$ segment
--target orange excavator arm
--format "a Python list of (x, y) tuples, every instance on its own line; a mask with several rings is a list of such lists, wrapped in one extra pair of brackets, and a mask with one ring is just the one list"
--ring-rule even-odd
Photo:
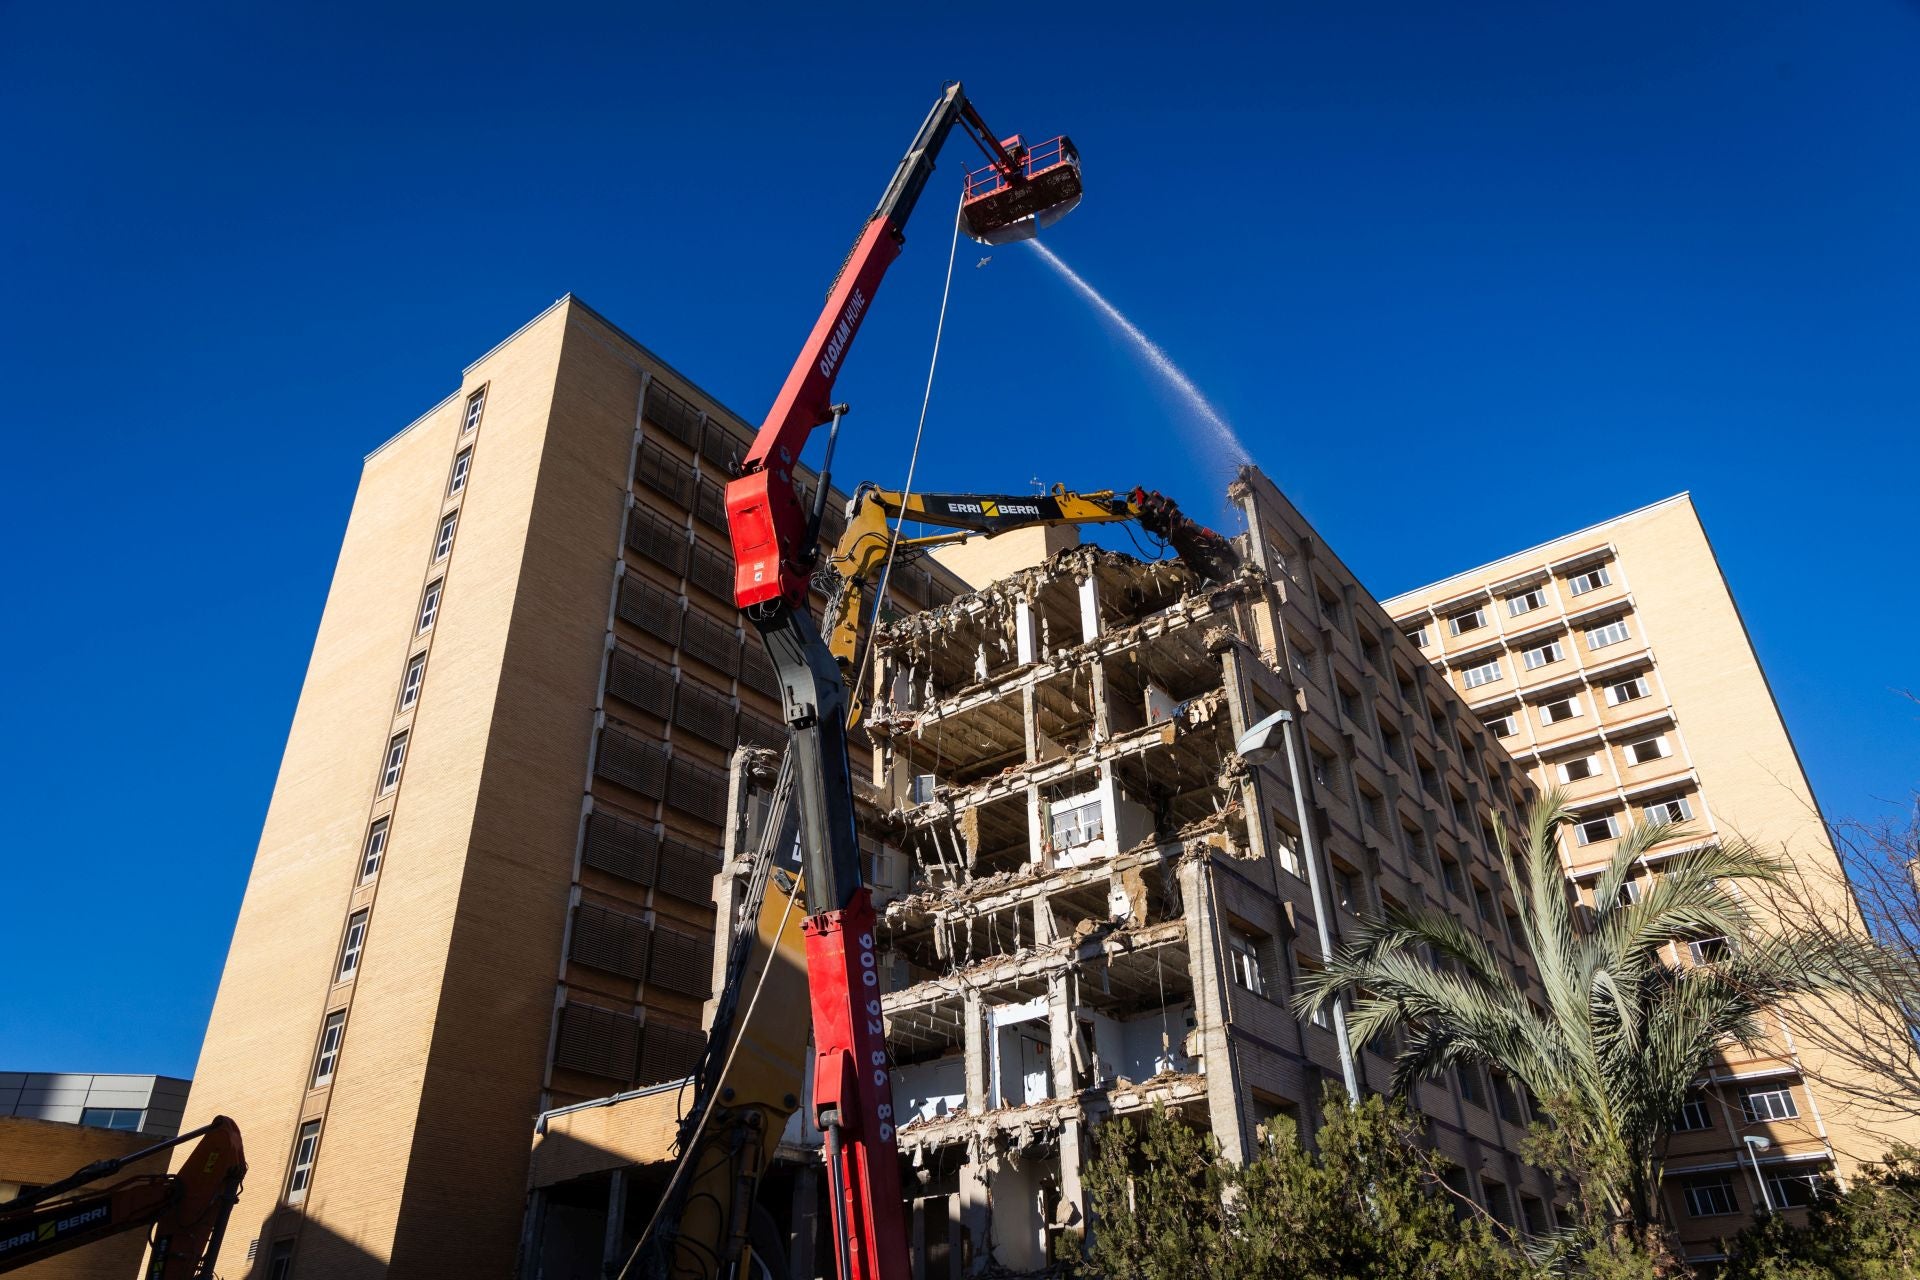
[[(92, 1163), (72, 1175), (0, 1204), (0, 1274), (122, 1232), (153, 1228), (147, 1280), (211, 1280), (211, 1268), (246, 1171), (240, 1133), (233, 1121), (221, 1115), (205, 1126), (121, 1157)], [(79, 1189), (109, 1178), (127, 1166), (196, 1138), (200, 1140), (178, 1172), (137, 1175), (93, 1191)]]

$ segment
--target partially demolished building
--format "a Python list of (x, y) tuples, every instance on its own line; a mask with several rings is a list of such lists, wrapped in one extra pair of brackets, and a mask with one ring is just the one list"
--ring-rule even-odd
[[(1343, 1079), (1333, 1030), (1287, 1007), (1299, 975), (1321, 961), (1302, 852), (1304, 823), (1328, 861), (1335, 934), (1361, 910), (1437, 902), (1483, 933), (1504, 961), (1525, 972), (1489, 817), (1525, 803), (1527, 778), (1266, 477), (1247, 467), (1230, 490), (1245, 523), (1246, 568), (1234, 583), (1213, 588), (1174, 562), (1147, 563), (1089, 545), (1061, 551), (956, 600), (877, 628), (872, 717), (876, 781), (897, 836), (874, 866), (890, 985), (886, 1008), (917, 1273), (928, 1277), (1039, 1269), (1088, 1224), (1081, 1172), (1093, 1126), (1160, 1103), (1210, 1130), (1231, 1156), (1248, 1154), (1267, 1121), (1284, 1114), (1310, 1135), (1324, 1084)], [(1440, 1147), (1458, 1166), (1459, 1190), (1514, 1226), (1541, 1230), (1551, 1215), (1551, 1185), (1517, 1158), (1528, 1105), (1506, 1082), (1466, 1072), (1417, 1092)], [(1235, 753), (1237, 736), (1278, 708), (1294, 708), (1304, 730), (1306, 794), (1293, 793), (1284, 756), (1256, 763)], [(1386, 1087), (1389, 1061), (1371, 1049), (1358, 1055), (1366, 1087)]]

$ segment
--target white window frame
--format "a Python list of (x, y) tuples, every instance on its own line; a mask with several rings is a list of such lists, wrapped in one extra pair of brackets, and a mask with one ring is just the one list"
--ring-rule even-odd
[(423, 634), (431, 630), (435, 623), (443, 592), (444, 579), (436, 579), (423, 593), (416, 634)]
[(1643, 809), (1643, 816), (1648, 823), (1662, 822), (1675, 823), (1690, 821), (1694, 816), (1689, 800), (1684, 796), (1679, 796), (1647, 806)]
[[(1604, 840), (1619, 838), (1619, 825), (1617, 817), (1612, 814), (1606, 814), (1599, 817), (1582, 820), (1575, 825), (1577, 840), (1580, 845), (1590, 845)], [(1605, 828), (1605, 835), (1593, 835), (1588, 828), (1602, 824)]]
[(1582, 572), (1567, 579), (1570, 595), (1578, 596), (1611, 585), (1611, 577), (1606, 565), (1602, 564)]
[(432, 562), (437, 563), (446, 559), (449, 555), (457, 526), (458, 512), (448, 512), (443, 518), (437, 535)]
[(321, 1120), (315, 1119), (302, 1123), (297, 1133), (295, 1150), (289, 1174), (285, 1200), (289, 1204), (303, 1202), (311, 1183), (312, 1173), (317, 1157), (317, 1148), (321, 1130)]
[(1431, 643), (1427, 628), (1424, 624), (1406, 633), (1406, 638), (1417, 648), (1425, 649)]
[[(1647, 738), (1639, 739), (1625, 744), (1623, 751), (1630, 765), (1635, 766), (1652, 763), (1668, 757), (1672, 754), (1672, 747), (1665, 734), (1658, 734)], [(1641, 749), (1650, 746), (1655, 748), (1653, 755), (1642, 755)]]
[[(1483, 721), (1483, 724), (1490, 734), (1497, 739), (1518, 735), (1518, 723), (1517, 716), (1511, 711), (1502, 716)], [(1505, 732), (1501, 731), (1500, 726), (1505, 726)]]
[(1722, 935), (1691, 939), (1687, 943), (1689, 957), (1695, 965), (1711, 964), (1729, 951), (1728, 939)]
[(1590, 650), (1597, 650), (1632, 639), (1632, 634), (1626, 618), (1616, 618), (1603, 626), (1587, 629), (1586, 634)]
[(1500, 660), (1497, 656), (1489, 661), (1462, 671), (1463, 688), (1471, 689), (1497, 682), (1503, 678), (1504, 670)]
[[(1559, 779), (1564, 783), (1572, 783), (1589, 779), (1598, 776), (1600, 767), (1597, 756), (1590, 754), (1562, 762), (1558, 766)], [(1584, 765), (1588, 770), (1576, 776), (1571, 772), (1573, 765)]]
[(1298, 877), (1302, 875), (1303, 866), (1300, 853), (1298, 837), (1286, 829), (1276, 826), (1274, 832), (1275, 843), (1278, 850), (1282, 867), (1291, 874)]
[[(1605, 693), (1606, 702), (1609, 707), (1616, 706), (1650, 696), (1652, 690), (1645, 676), (1636, 676), (1607, 686)], [(1620, 691), (1631, 689), (1632, 693), (1623, 695)]]
[(1566, 653), (1560, 640), (1557, 638), (1542, 645), (1523, 650), (1522, 656), (1525, 669), (1534, 670), (1565, 659)]
[(364, 908), (351, 914), (342, 938), (342, 945), (336, 972), (336, 983), (344, 982), (355, 976), (363, 950), (370, 918), (370, 909)]
[(1236, 927), (1227, 925), (1226, 936), (1231, 982), (1243, 989), (1264, 997), (1266, 993), (1264, 975), (1260, 957), (1258, 940)]
[[(1541, 704), (1539, 710), (1541, 723), (1548, 726), (1564, 722), (1582, 716), (1580, 695), (1576, 693), (1550, 703)], [(1553, 708), (1565, 705), (1568, 709), (1564, 715), (1549, 715)]]
[(483, 386), (472, 393), (467, 399), (462, 431), (463, 435), (470, 433), (479, 425), (483, 414), (487, 392), (487, 388)]
[(1743, 1089), (1740, 1096), (1742, 1113), (1749, 1122), (1757, 1123), (1798, 1119), (1800, 1114), (1790, 1084), (1783, 1084), (1775, 1086), (1757, 1086)]
[(462, 492), (469, 478), (472, 458), (472, 447), (467, 447), (458, 453), (452, 467), (447, 493), (449, 497)]
[[(1827, 1181), (1822, 1171), (1804, 1171), (1780, 1170), (1766, 1172), (1765, 1180), (1772, 1202), (1777, 1209), (1801, 1208), (1811, 1203), (1820, 1193)], [(1797, 1185), (1805, 1188), (1804, 1193), (1788, 1189)], [(1795, 1200), (1796, 1195), (1804, 1195), (1805, 1199)]]
[(421, 652), (410, 659), (403, 677), (403, 685), (399, 699), (399, 709), (404, 711), (417, 703), (423, 683), (426, 654)]
[(1479, 606), (1471, 610), (1449, 616), (1448, 621), (1450, 634), (1454, 636), (1481, 629), (1488, 625), (1485, 606)]
[(1670, 1127), (1672, 1132), (1704, 1132), (1713, 1129), (1712, 1110), (1703, 1096), (1691, 1096), (1684, 1101), (1672, 1120)]
[(1546, 599), (1544, 588), (1536, 585), (1526, 591), (1507, 598), (1510, 617), (1523, 615), (1545, 607)]
[(317, 1051), (310, 1088), (317, 1088), (331, 1083), (336, 1070), (341, 1044), (344, 1036), (345, 1008), (328, 1012), (325, 1017)]
[(1055, 802), (1049, 809), (1049, 838), (1051, 846), (1057, 850), (1069, 849), (1099, 841), (1104, 835), (1104, 811), (1098, 791), (1063, 802)]
[(384, 795), (394, 790), (397, 786), (402, 774), (408, 743), (408, 734), (404, 732), (394, 736), (390, 741), (381, 775), (379, 793)]
[(376, 877), (384, 858), (384, 851), (389, 838), (390, 818), (383, 817), (373, 822), (364, 845), (359, 880), (359, 884), (366, 884)]
[(1690, 1218), (1699, 1218), (1730, 1215), (1738, 1212), (1738, 1203), (1730, 1177), (1722, 1177), (1717, 1180), (1691, 1179), (1685, 1185), (1685, 1198)]

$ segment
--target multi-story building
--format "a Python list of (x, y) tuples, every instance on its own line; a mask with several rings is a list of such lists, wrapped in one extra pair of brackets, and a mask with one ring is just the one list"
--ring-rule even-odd
[[(773, 673), (734, 611), (721, 489), (749, 426), (576, 299), (565, 298), (467, 369), (456, 392), (368, 456), (203, 1048), (187, 1126), (224, 1112), (241, 1125), (253, 1171), (217, 1266), (231, 1276), (591, 1275), (629, 1250), (659, 1185), (635, 1165), (670, 1133), (680, 1079), (696, 1062), (716, 962), (714, 887), (735, 805), (726, 766), (738, 746), (783, 742)], [(1233, 487), (1249, 568), (1231, 587), (1201, 591), (1179, 570), (1034, 537), (1035, 562), (1005, 578), (988, 555), (954, 560), (982, 591), (930, 560), (897, 568), (893, 591), (908, 614), (877, 634), (873, 817), (894, 834), (869, 856), (887, 901), (891, 1036), (917, 1120), (901, 1131), (915, 1175), (915, 1247), (933, 1274), (1035, 1265), (1060, 1233), (1086, 1226), (1079, 1172), (1091, 1123), (1159, 1099), (1246, 1152), (1261, 1122), (1288, 1113), (1310, 1133), (1322, 1085), (1343, 1076), (1331, 1029), (1292, 1016), (1285, 999), (1321, 954), (1304, 870), (1314, 847), (1329, 861), (1330, 930), (1385, 903), (1444, 903), (1525, 973), (1485, 815), (1523, 804), (1531, 784), (1462, 700), (1267, 480), (1250, 470)], [(1505, 1081), (1468, 1071), (1416, 1094), (1468, 1195), (1522, 1228), (1545, 1225), (1552, 1189), (1517, 1158), (1527, 1105)], [(1240, 758), (1236, 735), (1280, 707), (1299, 715), (1308, 781), (1296, 796), (1281, 762)], [(796, 1257), (810, 1262), (802, 1219), (815, 1199), (803, 1167), (791, 1184)], [(1388, 1063), (1365, 1051), (1359, 1077), (1382, 1088)], [(620, 1095), (654, 1099), (652, 1108), (578, 1105)]]
[(155, 1141), (178, 1134), (192, 1083), (186, 1079), (148, 1074), (36, 1073), (0, 1072), (0, 1117), (21, 1117), (148, 1134)]
[[(701, 1050), (700, 1009), (710, 990), (728, 756), (738, 743), (784, 740), (772, 671), (734, 611), (721, 487), (752, 429), (575, 298), (564, 298), (466, 369), (457, 391), (368, 456), (202, 1051), (188, 1124), (225, 1112), (241, 1125), (253, 1172), (217, 1265), (225, 1276), (508, 1276), (516, 1267), (534, 1117), (547, 1109), (686, 1074)], [(956, 587), (951, 575), (920, 569), (896, 577), (900, 596), (920, 604)]]
[[(1543, 789), (1563, 788), (1577, 819), (1562, 841), (1566, 870), (1588, 893), (1629, 824), (1653, 819), (1685, 822), (1689, 833), (1655, 849), (1647, 860), (1650, 877), (1667, 858), (1729, 831), (1785, 853), (1842, 916), (1852, 910), (1835, 852), (1791, 740), (1692, 501), (1682, 494), (1385, 601), (1399, 627)], [(1692, 1255), (1707, 1260), (1756, 1207), (1804, 1205), (1813, 1175), (1880, 1157), (1892, 1139), (1920, 1137), (1920, 1120), (1876, 1106), (1874, 1082), (1820, 1042), (1824, 1011), (1811, 1019), (1786, 1015), (1757, 1052), (1730, 1050), (1675, 1121), (1669, 1164), (1668, 1209)], [(1700, 938), (1673, 944), (1705, 957), (1726, 941)]]
[[(1091, 546), (1055, 551), (1025, 568), (969, 562), (989, 586), (878, 628), (872, 711), (876, 781), (901, 830), (897, 855), (878, 875), (888, 1024), (918, 1275), (1036, 1270), (1089, 1223), (1081, 1172), (1093, 1126), (1160, 1103), (1210, 1131), (1233, 1158), (1250, 1153), (1260, 1127), (1282, 1116), (1310, 1135), (1324, 1087), (1344, 1082), (1334, 1027), (1289, 1010), (1299, 976), (1322, 961), (1307, 859), (1324, 857), (1332, 933), (1389, 904), (1436, 903), (1469, 924), (1523, 977), (1529, 974), (1486, 815), (1524, 805), (1529, 784), (1512, 759), (1271, 483), (1248, 467), (1230, 492), (1245, 525), (1246, 570), (1231, 584), (1212, 587), (1174, 563), (1151, 564)], [(1552, 1217), (1550, 1182), (1518, 1159), (1529, 1103), (1511, 1082), (1476, 1069), (1415, 1089), (1437, 1145), (1457, 1167), (1458, 1189), (1510, 1225), (1539, 1231)], [(1294, 792), (1285, 754), (1257, 760), (1238, 753), (1240, 735), (1284, 707), (1301, 725), (1302, 792)], [(1390, 1062), (1373, 1049), (1359, 1054), (1358, 1084), (1384, 1090)]]

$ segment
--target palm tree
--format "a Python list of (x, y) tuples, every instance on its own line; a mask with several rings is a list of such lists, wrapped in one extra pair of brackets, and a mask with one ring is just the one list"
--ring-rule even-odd
[[(1590, 1227), (1643, 1242), (1656, 1239), (1666, 1135), (1690, 1088), (1730, 1040), (1750, 1047), (1764, 1035), (1767, 1013), (1791, 996), (1857, 987), (1878, 960), (1871, 945), (1759, 928), (1742, 883), (1776, 881), (1784, 864), (1741, 839), (1723, 837), (1668, 859), (1653, 883), (1628, 892), (1648, 850), (1693, 833), (1674, 823), (1645, 823), (1630, 829), (1597, 882), (1594, 907), (1581, 906), (1561, 865), (1555, 833), (1570, 818), (1563, 793), (1554, 791), (1534, 803), (1518, 850), (1495, 814), (1497, 844), (1515, 895), (1526, 948), (1538, 964), (1544, 1007), (1503, 967), (1473, 928), (1436, 908), (1398, 909), (1363, 923), (1324, 969), (1304, 981), (1294, 1005), (1304, 1015), (1347, 993), (1353, 1000), (1351, 1027), (1357, 1045), (1399, 1033), (1405, 1038), (1393, 1072), (1396, 1093), (1463, 1063), (1487, 1063), (1522, 1082), (1547, 1107), (1555, 1149), (1579, 1172), (1580, 1192), (1605, 1220)], [(1679, 952), (1685, 939), (1727, 941), (1683, 964)]]

